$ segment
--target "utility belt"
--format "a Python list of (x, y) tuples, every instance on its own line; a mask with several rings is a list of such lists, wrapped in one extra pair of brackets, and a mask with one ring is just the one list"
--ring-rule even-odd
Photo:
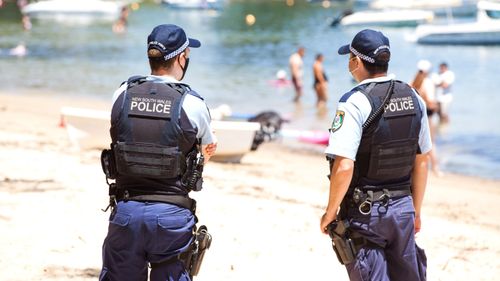
[[(378, 208), (379, 213), (386, 213), (389, 207), (389, 200), (411, 195), (411, 189), (409, 185), (399, 185), (401, 186), (374, 187), (376, 186), (355, 187), (352, 191), (347, 193), (342, 205), (339, 217), (343, 218), (348, 217), (359, 217), (360, 214), (366, 216), (371, 214), (373, 203), (377, 202), (381, 202)], [(364, 247), (375, 248), (384, 248), (384, 246), (372, 242), (351, 228), (348, 220), (336, 220), (328, 225), (328, 231), (332, 241), (332, 245), (337, 257), (341, 264), (346, 265), (354, 261), (359, 250)]]
[(194, 233), (194, 238), (187, 250), (160, 263), (152, 263), (150, 267), (154, 268), (162, 265), (174, 263), (180, 260), (184, 265), (189, 274), (191, 279), (198, 274), (204, 257), (205, 251), (210, 248), (212, 240), (212, 236), (208, 233), (207, 228), (204, 224), (196, 230), (195, 226)]
[(196, 201), (188, 196), (187, 195), (167, 194), (154, 194), (142, 192), (132, 191), (125, 189), (117, 188), (115, 192), (115, 197), (117, 202), (122, 201), (128, 201), (155, 202), (159, 202), (173, 204), (178, 206), (184, 208), (191, 210), (193, 214), (195, 214), (196, 208)]
[(411, 190), (410, 185), (400, 185), (402, 186), (384, 187), (377, 187), (371, 186), (357, 187), (347, 194), (344, 201), (346, 209), (349, 214), (355, 214), (359, 211), (360, 215), (370, 215), (372, 208), (374, 202), (381, 202), (378, 210), (382, 213), (387, 212), (389, 201), (391, 199), (395, 199), (406, 196), (411, 195)]

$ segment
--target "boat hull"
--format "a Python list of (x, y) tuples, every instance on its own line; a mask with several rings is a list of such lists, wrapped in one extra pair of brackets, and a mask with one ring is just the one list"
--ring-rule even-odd
[(432, 21), (434, 17), (433, 13), (428, 11), (414, 10), (390, 10), (392, 11), (359, 12), (343, 17), (339, 23), (343, 26), (364, 26), (368, 25), (377, 26), (388, 26), (392, 27), (407, 26), (416, 26), (419, 24), (426, 23)]
[(74, 0), (70, 1), (66, 0), (51, 0), (47, 1), (42, 1), (26, 5), (22, 10), (22, 13), (32, 18), (39, 20), (52, 20), (62, 22), (89, 23), (95, 21), (114, 21), (118, 19), (123, 4), (119, 2), (115, 2), (94, 0)]
[[(106, 111), (81, 108), (64, 107), (60, 110), (62, 123), (66, 126), (69, 139), (73, 146), (81, 150), (109, 148), (111, 141), (109, 133), (110, 123), (110, 112)], [(213, 121), (211, 127), (215, 131), (218, 143), (216, 154), (211, 160), (226, 162), (239, 162), (244, 155), (251, 151), (252, 144), (256, 133), (261, 127), (260, 123), (256, 122), (238, 121)]]
[(222, 5), (221, 1), (217, 0), (208, 1), (206, 0), (163, 0), (163, 3), (167, 5), (169, 7), (173, 9), (199, 10), (209, 9), (210, 10), (215, 10), (222, 9)]
[(500, 30), (495, 32), (488, 32), (466, 33), (441, 33), (431, 34), (418, 38), (417, 42), (421, 44), (447, 44), (476, 45), (496, 45), (500, 44)]
[(500, 21), (491, 21), (489, 22), (481, 22), (456, 24), (437, 26), (429, 25), (419, 26), (416, 31), (416, 42), (422, 44), (452, 44), (475, 45), (485, 45), (500, 44)]

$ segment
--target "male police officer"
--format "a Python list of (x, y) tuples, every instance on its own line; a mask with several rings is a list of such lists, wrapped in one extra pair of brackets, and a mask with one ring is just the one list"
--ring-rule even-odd
[(341, 97), (332, 127), (328, 146), (325, 152), (333, 162), (331, 168), (329, 202), (320, 224), (321, 231), (332, 236), (337, 254), (342, 263), (346, 265), (351, 280), (394, 281), (410, 281), (425, 280), (424, 256), (422, 250), (416, 248), (414, 234), (420, 230), (420, 213), (427, 177), (427, 153), (432, 149), (424, 102), (406, 83), (392, 80), (387, 75), (390, 50), (389, 40), (380, 32), (367, 29), (359, 32), (349, 45), (342, 46), (338, 51), (341, 55), (350, 54), (348, 69), (352, 75), (360, 84)]
[(148, 38), (148, 53), (151, 75), (130, 77), (115, 93), (115, 99), (111, 115), (112, 161), (116, 170), (116, 183), (110, 186), (111, 201), (117, 200), (110, 219), (108, 234), (103, 244), (103, 267), (99, 280), (147, 280), (148, 262), (151, 266), (150, 280), (190, 280), (190, 276), (179, 259), (181, 253), (186, 252), (191, 246), (196, 218), (194, 214), (195, 202), (187, 194), (192, 190), (201, 190), (200, 171), (191, 171), (188, 163), (194, 154), (201, 158), (199, 146), (206, 160), (215, 152), (216, 142), (211, 130), (209, 112), (202, 98), (187, 85), (181, 83), (188, 67), (190, 48), (200, 47), (200, 41), (187, 37), (183, 29), (173, 24), (164, 24), (154, 28)]

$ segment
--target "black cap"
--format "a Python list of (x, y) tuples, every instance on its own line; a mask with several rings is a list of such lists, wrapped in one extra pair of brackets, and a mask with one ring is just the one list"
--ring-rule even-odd
[(189, 38), (186, 35), (185, 31), (180, 27), (176, 25), (170, 24), (165, 24), (156, 26), (148, 37), (148, 50), (153, 49), (159, 50), (163, 55), (165, 60), (170, 59), (178, 55), (184, 51), (187, 47), (191, 47), (196, 48), (201, 46), (200, 41), (195, 39)]
[(379, 31), (368, 29), (364, 29), (356, 34), (351, 43), (343, 46), (338, 49), (338, 53), (341, 55), (352, 53), (356, 56), (360, 57), (364, 61), (374, 64), (381, 63), (385, 63), (388, 61), (380, 61), (377, 56), (381, 53), (386, 52), (390, 54), (390, 48), (389, 39), (385, 36)]

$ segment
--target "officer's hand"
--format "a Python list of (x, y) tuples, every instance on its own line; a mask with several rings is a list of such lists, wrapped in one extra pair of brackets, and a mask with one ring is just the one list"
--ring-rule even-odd
[(416, 234), (420, 231), (421, 227), (421, 219), (419, 215), (418, 214), (415, 218), (414, 225), (415, 230), (415, 234)]
[(328, 230), (327, 228), (330, 223), (336, 219), (336, 213), (335, 213), (332, 215), (331, 215), (326, 212), (325, 212), (322, 217), (321, 219), (320, 226), (321, 232), (325, 233), (323, 234), (328, 234)]
[(204, 145), (202, 147), (202, 153), (205, 159), (204, 163), (206, 164), (209, 160), (215, 153), (217, 147), (217, 143), (210, 143), (212, 144)]
[(217, 143), (210, 143), (212, 144), (208, 144), (205, 148), (205, 151), (206, 155), (210, 156), (210, 157), (214, 155), (216, 151), (217, 147)]

